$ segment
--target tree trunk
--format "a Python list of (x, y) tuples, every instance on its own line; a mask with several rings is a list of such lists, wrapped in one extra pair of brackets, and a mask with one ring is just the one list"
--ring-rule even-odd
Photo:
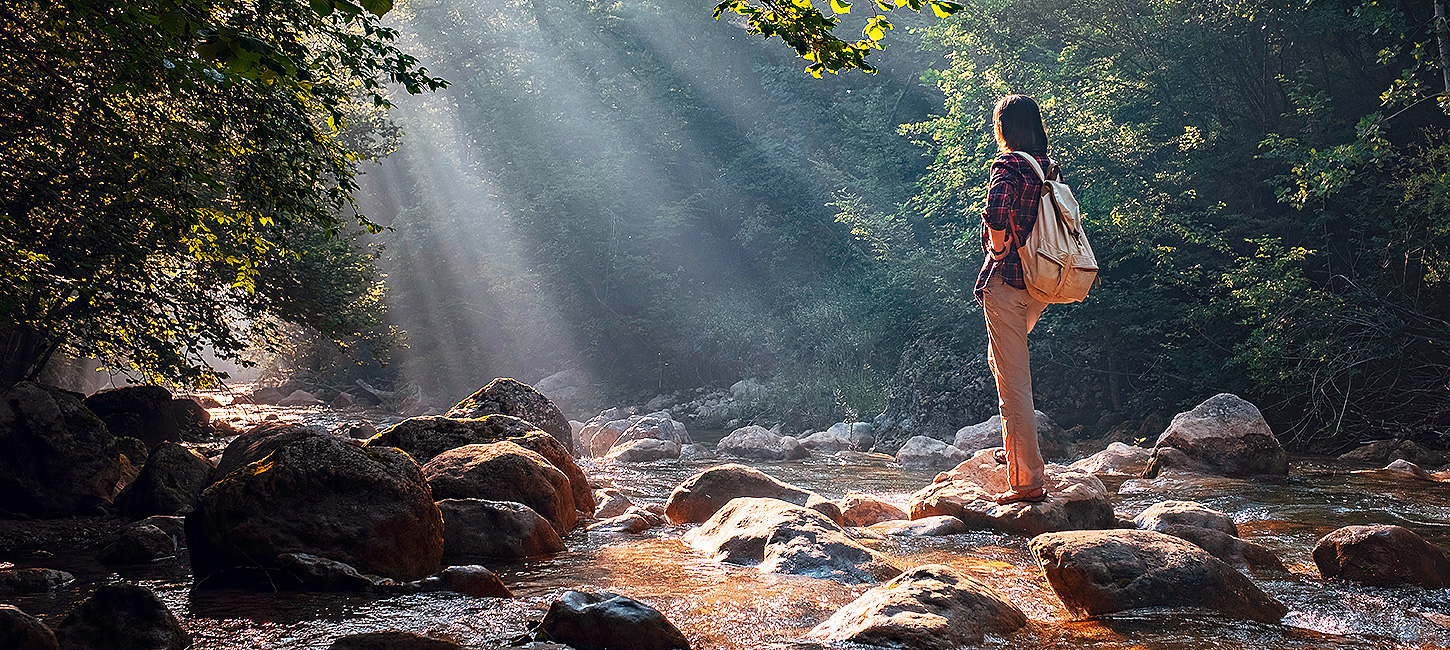
[(1444, 0), (1437, 0), (1434, 4), (1434, 20), (1439, 52), (1439, 61), (1442, 73), (1445, 95), (1442, 105), (1450, 109), (1450, 26), (1447, 26), (1447, 21)]
[(5, 338), (4, 356), (0, 360), (0, 386), (8, 386), (20, 381), (31, 380), (37, 378), (56, 347), (55, 343), (23, 326), (17, 325), (7, 332)]

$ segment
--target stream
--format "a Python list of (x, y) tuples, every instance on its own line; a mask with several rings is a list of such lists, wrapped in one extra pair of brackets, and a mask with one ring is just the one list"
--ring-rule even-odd
[[(1118, 515), (1133, 516), (1155, 502), (1171, 499), (1195, 500), (1234, 516), (1242, 537), (1274, 550), (1291, 573), (1249, 572), (1259, 585), (1291, 610), (1279, 625), (1230, 620), (1210, 613), (1186, 611), (1137, 612), (1074, 622), (1044, 580), (1022, 536), (987, 533), (863, 542), (893, 557), (902, 569), (929, 563), (949, 564), (971, 574), (1015, 602), (1034, 622), (1006, 638), (986, 638), (984, 648), (1184, 648), (1450, 648), (1450, 589), (1379, 588), (1320, 581), (1310, 555), (1317, 538), (1344, 525), (1378, 523), (1403, 525), (1441, 547), (1450, 547), (1450, 483), (1430, 483), (1376, 473), (1352, 473), (1353, 468), (1332, 458), (1295, 456), (1288, 479), (1272, 482), (1212, 478), (1192, 481), (1133, 479), (1123, 484), (1113, 502)], [(435, 592), (383, 598), (317, 593), (263, 593), (227, 590), (190, 592), (190, 570), (184, 558), (128, 567), (107, 567), (96, 562), (92, 548), (21, 552), (2, 561), (67, 570), (79, 579), (51, 595), (25, 595), (11, 602), (53, 625), (100, 584), (122, 578), (153, 588), (192, 632), (197, 650), (229, 648), (324, 648), (339, 636), (385, 628), (445, 635), (473, 646), (503, 645), (526, 629), (563, 590), (612, 591), (642, 600), (664, 612), (697, 648), (754, 649), (765, 647), (817, 648), (820, 644), (799, 640), (808, 630), (871, 587), (810, 578), (763, 574), (754, 569), (720, 565), (678, 540), (685, 526), (663, 526), (638, 535), (589, 533), (580, 528), (567, 537), (568, 552), (527, 562), (488, 564), (515, 593), (512, 601)], [(793, 462), (745, 462), (777, 478), (835, 499), (854, 489), (905, 504), (909, 494), (930, 483), (937, 471), (908, 469), (875, 460), (853, 464), (829, 457)], [(675, 486), (702, 469), (726, 461), (662, 462), (632, 467), (579, 461), (597, 487), (616, 487), (637, 503), (663, 502)], [(358, 418), (317, 410), (251, 406), (324, 426)], [(725, 432), (692, 431), (693, 438), (710, 446)]]

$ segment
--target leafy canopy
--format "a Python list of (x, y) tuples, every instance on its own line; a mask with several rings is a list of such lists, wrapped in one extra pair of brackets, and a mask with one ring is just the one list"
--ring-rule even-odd
[[(851, 43), (838, 37), (833, 33), (840, 19), (825, 14), (814, 7), (810, 0), (724, 0), (713, 9), (716, 20), (727, 11), (744, 17), (749, 33), (761, 35), (767, 38), (778, 36), (803, 58), (812, 62), (805, 70), (819, 79), (825, 71), (835, 74), (844, 69), (857, 69), (873, 74), (877, 69), (865, 60), (872, 50), (881, 49), (887, 32), (896, 28), (884, 14), (903, 7), (919, 13), (928, 4), (937, 17), (944, 18), (960, 11), (963, 5), (945, 0), (881, 0), (857, 0), (873, 12), (862, 28), (862, 38)], [(834, 15), (850, 14), (854, 3), (843, 0), (828, 0)]]
[(355, 272), (356, 249), (338, 258), (340, 266), (313, 275), (347, 280), (331, 301), (298, 300), (296, 282), (278, 282), (277, 270), (305, 267), (283, 263), (342, 233), (351, 222), (374, 232), (380, 227), (358, 214), (349, 219), (356, 164), (370, 153), (342, 134), (350, 119), (389, 107), (385, 85), (394, 82), (414, 94), (446, 85), (394, 45), (398, 33), (378, 21), (391, 7), (389, 0), (193, 0), (21, 1), (0, 6), (0, 139), (9, 145), (0, 151), (0, 330), (7, 338), (0, 383), (36, 376), (55, 351), (106, 358), (157, 378), (192, 381), (207, 377), (199, 356), (205, 347), (235, 357), (260, 324), (278, 318), (319, 326), (339, 337), (366, 318), (359, 311), (369, 300), (368, 274)]

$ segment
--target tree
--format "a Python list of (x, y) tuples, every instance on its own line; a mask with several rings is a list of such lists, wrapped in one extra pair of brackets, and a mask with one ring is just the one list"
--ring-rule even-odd
[[(397, 32), (379, 23), (391, 0), (112, 0), (20, 1), (0, 5), (0, 169), (0, 332), (5, 339), (0, 384), (35, 377), (57, 350), (105, 358), (157, 378), (192, 382), (208, 378), (199, 354), (207, 347), (234, 357), (268, 319), (282, 318), (341, 336), (358, 320), (345, 312), (362, 307), (372, 287), (364, 276), (330, 269), (319, 274), (353, 282), (326, 294), (331, 300), (301, 299), (298, 271), (317, 269), (285, 261), (324, 249), (349, 228), (380, 229), (363, 216), (348, 217), (360, 147), (341, 136), (351, 114), (389, 106), (384, 84), (397, 83), (413, 94), (446, 86), (393, 44)], [(347, 254), (324, 256), (346, 270), (360, 253), (350, 246)]]

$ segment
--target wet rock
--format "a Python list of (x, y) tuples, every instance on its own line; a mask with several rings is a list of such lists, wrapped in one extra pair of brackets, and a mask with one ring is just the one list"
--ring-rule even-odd
[(800, 452), (803, 448), (795, 438), (781, 436), (776, 432), (757, 425), (751, 425), (738, 428), (722, 439), (717, 445), (716, 450), (718, 454), (742, 458), (760, 460), (785, 460), (806, 457)]
[(1270, 550), (1258, 544), (1245, 541), (1216, 529), (1180, 524), (1170, 524), (1155, 530), (1190, 542), (1210, 553), (1215, 557), (1235, 567), (1284, 572), (1288, 571), (1280, 559)]
[(172, 399), (172, 404), (180, 438), (185, 441), (194, 442), (201, 442), (214, 434), (210, 414), (196, 399), (186, 397)]
[(630, 442), (644, 440), (656, 440), (674, 443), (678, 447), (692, 443), (684, 424), (671, 418), (667, 412), (656, 412), (633, 420), (629, 428), (625, 430), (612, 446), (616, 449)]
[(527, 506), (517, 502), (476, 499), (444, 499), (436, 502), (442, 513), (444, 525), (444, 557), (472, 557), (525, 558), (564, 551), (565, 545), (557, 530), (544, 518)]
[(1134, 519), (1134, 523), (1139, 529), (1164, 532), (1167, 527), (1177, 525), (1191, 526), (1215, 530), (1237, 538), (1238, 534), (1236, 525), (1228, 515), (1193, 501), (1165, 501), (1150, 506)]
[(841, 520), (841, 512), (836, 504), (817, 494), (780, 481), (754, 468), (732, 463), (711, 467), (696, 474), (674, 489), (665, 506), (667, 519), (672, 523), (700, 523), (709, 519), (730, 501), (739, 497), (759, 497), (777, 499), (819, 511), (838, 524)]
[(341, 437), (353, 439), (364, 440), (370, 439), (379, 433), (375, 425), (369, 421), (358, 421), (343, 423), (333, 430), (333, 434)]
[(38, 619), (9, 604), (0, 604), (0, 647), (9, 650), (55, 650), (58, 646), (58, 642), (53, 632)]
[(463, 646), (451, 640), (428, 637), (412, 632), (391, 630), (350, 635), (338, 638), (329, 646), (329, 650), (465, 650)]
[(470, 444), (485, 444), (507, 441), (539, 454), (568, 478), (576, 507), (592, 515), (593, 500), (586, 476), (575, 462), (569, 450), (552, 436), (538, 429), (531, 423), (511, 416), (494, 414), (475, 419), (457, 419), (428, 416), (411, 418), (370, 439), (364, 445), (370, 447), (387, 446), (401, 448), (421, 464), (426, 464), (443, 452)]
[(503, 583), (497, 575), (481, 565), (454, 565), (446, 568), (437, 574), (405, 586), (407, 590), (424, 592), (439, 591), (450, 591), (473, 597), (512, 598), (512, 593)]
[(9, 568), (0, 570), (0, 595), (42, 593), (46, 593), (75, 581), (75, 577), (68, 572), (45, 568)]
[(118, 583), (103, 586), (62, 620), (54, 630), (61, 650), (114, 650), (121, 647), (130, 650), (181, 650), (191, 644), (192, 638), (181, 626), (177, 618), (151, 590), (134, 584)]
[(1102, 475), (1142, 476), (1147, 468), (1152, 456), (1151, 450), (1114, 441), (1104, 450), (1071, 464), (1070, 467)]
[(236, 467), (203, 492), (194, 511), (186, 517), (186, 532), (192, 563), (199, 583), (219, 572), (235, 567), (254, 567), (259, 560), (291, 552), (307, 553), (346, 563), (362, 571), (401, 581), (417, 579), (438, 569), (443, 550), (443, 527), (441, 515), (422, 471), (410, 457), (394, 448), (365, 448), (348, 441), (304, 429), (281, 427), (272, 438), (240, 437), (227, 447), (218, 471), (232, 464)]
[(562, 536), (576, 526), (578, 519), (569, 478), (542, 456), (513, 442), (498, 442), (489, 444), (472, 444), (446, 451), (433, 458), (422, 469), (435, 499), (481, 499), (519, 502), (531, 508), (550, 522)]
[(311, 406), (318, 405), (322, 403), (314, 394), (304, 390), (299, 389), (293, 391), (289, 394), (276, 402), (277, 406), (290, 407)]
[(410, 418), (367, 440), (365, 447), (396, 447), (406, 452), (420, 464), (425, 464), (443, 452), (470, 444), (486, 444), (506, 439), (523, 436), (538, 429), (533, 424), (514, 417), (503, 415), (489, 415), (476, 419), (460, 419), (436, 416), (422, 416)]
[(600, 521), (588, 527), (589, 532), (638, 534), (646, 530), (663, 524), (665, 520), (662, 515), (651, 510), (637, 506), (631, 506), (628, 510), (615, 517)]
[(904, 351), (888, 394), (885, 410), (874, 421), (876, 441), (872, 450), (894, 455), (910, 437), (922, 435), (944, 441), (952, 441), (955, 431), (965, 422), (979, 422), (998, 411), (995, 383), (984, 353), (975, 352), (965, 357), (956, 354), (949, 345), (930, 339), (922, 339), (913, 343)]
[(266, 387), (255, 390), (247, 396), (246, 400), (253, 404), (266, 405), (276, 404), (282, 400), (286, 396), (277, 389), (273, 387)]
[(555, 404), (532, 387), (516, 380), (507, 378), (498, 378), (460, 402), (444, 415), (448, 417), (464, 419), (478, 418), (491, 414), (501, 414), (519, 418), (530, 423), (554, 437), (568, 449), (572, 448), (572, 432), (567, 418)]
[(1450, 461), (1450, 456), (1444, 453), (1431, 450), (1413, 441), (1386, 440), (1369, 443), (1339, 456), (1340, 460), (1350, 462), (1361, 462), (1375, 464), (1385, 464), (1395, 460), (1402, 460), (1421, 466), (1439, 467)]
[(362, 574), (355, 568), (345, 563), (305, 553), (285, 553), (277, 556), (272, 563), (276, 570), (270, 572), (271, 583), (279, 588), (303, 591), (330, 592), (365, 592), (380, 586), (391, 585), (394, 581), (369, 574)]
[(896, 459), (903, 467), (914, 468), (951, 468), (970, 458), (971, 454), (956, 447), (932, 438), (921, 436), (915, 436), (907, 441), (898, 451)]
[(599, 505), (597, 512), (598, 517), (606, 519), (620, 515), (634, 505), (630, 499), (617, 489), (608, 488), (597, 491), (597, 497)]
[(578, 447), (581, 452), (595, 458), (606, 455), (629, 428), (643, 416), (630, 416), (624, 409), (612, 408), (601, 413), (584, 424), (577, 435)]
[(1214, 610), (1233, 617), (1275, 623), (1287, 613), (1287, 608), (1258, 588), (1249, 578), (1194, 544), (1166, 534), (1139, 530), (1054, 532), (1034, 537), (1030, 548), (1045, 572), (1049, 584), (1071, 614), (1083, 617), (1149, 607), (1196, 607)]
[[(1003, 429), (1000, 415), (993, 415), (982, 422), (958, 429), (952, 439), (952, 445), (969, 455), (984, 449), (1001, 447), (1003, 443)], [(1044, 457), (1057, 457), (1062, 455), (1063, 447), (1064, 431), (1051, 417), (1041, 411), (1034, 411), (1040, 449)]]
[(139, 564), (177, 556), (180, 550), (185, 547), (184, 525), (182, 517), (154, 516), (122, 527), (113, 540), (98, 550), (97, 558), (105, 564)]
[(172, 394), (161, 386), (148, 385), (143, 386), (128, 386), (100, 391), (85, 398), (84, 403), (95, 415), (105, 422), (112, 435), (122, 435), (140, 439), (151, 448), (164, 441), (181, 442), (179, 422), (177, 421)]
[(880, 534), (892, 536), (917, 537), (942, 536), (965, 533), (970, 530), (962, 520), (949, 515), (939, 515), (915, 520), (895, 520), (880, 522), (869, 527), (872, 531)]
[(838, 524), (819, 512), (777, 499), (742, 497), (730, 501), (701, 526), (687, 533), (683, 539), (693, 547), (712, 556), (716, 561), (743, 566), (757, 566), (761, 572), (790, 574), (835, 580), (850, 584), (885, 580), (896, 576), (901, 572), (886, 558), (853, 541)]
[(540, 631), (550, 640), (581, 650), (688, 650), (690, 646), (681, 632), (659, 611), (639, 601), (608, 592), (594, 594), (568, 590), (551, 605), (540, 626)]
[(1402, 459), (1396, 459), (1383, 468), (1375, 470), (1356, 470), (1356, 473), (1382, 473), (1387, 475), (1400, 476), (1416, 480), (1431, 481), (1438, 481), (1443, 479), (1413, 463)]
[(603, 457), (610, 462), (623, 463), (646, 463), (661, 460), (669, 460), (679, 458), (681, 454), (681, 447), (673, 441), (652, 439), (641, 439), (618, 443)]
[(799, 439), (800, 444), (814, 455), (828, 455), (843, 451), (856, 449), (855, 445), (843, 433), (844, 427), (839, 431), (834, 428), (826, 431), (816, 432)]
[(341, 392), (329, 402), (329, 408), (336, 410), (345, 410), (353, 407), (356, 403), (356, 399), (352, 394), (345, 392)]
[(90, 513), (96, 506), (110, 502), (121, 476), (120, 457), (114, 438), (104, 423), (87, 408), (78, 394), (30, 382), (20, 382), (0, 392), (0, 481), (0, 503), (7, 510), (33, 516), (59, 517), (80, 513)]
[(951, 471), (939, 474), (931, 485), (913, 494), (909, 511), (912, 519), (941, 515), (954, 515), (972, 529), (986, 529), (1032, 536), (1053, 531), (1114, 528), (1115, 518), (1106, 488), (1096, 476), (1084, 471), (1053, 464), (1047, 466), (1048, 501), (1040, 503), (1018, 503), (999, 505), (992, 499), (992, 495), (1008, 490), (1006, 466), (997, 463), (990, 449), (980, 451)]
[(715, 454), (710, 448), (703, 444), (699, 443), (692, 443), (681, 447), (679, 458), (682, 461), (691, 461), (714, 458)]
[(131, 464), (139, 468), (147, 462), (149, 455), (149, 448), (145, 443), (138, 439), (127, 436), (119, 436), (115, 438), (118, 452), (127, 457)]
[(150, 459), (142, 468), (139, 474), (115, 499), (117, 510), (129, 517), (183, 514), (191, 510), (202, 492), (209, 484), (215, 466), (211, 461), (192, 450), (177, 444), (166, 442), (158, 445), (150, 454)]
[(1023, 627), (1028, 621), (1026, 615), (1012, 603), (989, 587), (946, 565), (932, 564), (915, 568), (882, 585), (868, 591), (810, 631), (806, 637), (826, 642), (848, 642), (865, 645), (932, 650), (948, 650), (980, 643), (987, 634), (1004, 635)]
[(850, 491), (839, 502), (842, 524), (846, 526), (859, 527), (869, 526), (883, 521), (907, 519), (908, 515), (906, 511), (882, 499), (857, 491)]
[[(1154, 466), (1231, 477), (1243, 477), (1261, 475), (1287, 475), (1288, 456), (1257, 408), (1252, 404), (1232, 394), (1221, 393), (1200, 404), (1192, 410), (1178, 414), (1158, 439), (1154, 451)], [(1166, 449), (1177, 449), (1182, 455), (1162, 453)]]
[(251, 463), (262, 459), (278, 448), (292, 443), (317, 437), (319, 432), (302, 425), (277, 421), (264, 421), (239, 436), (226, 446), (212, 476), (213, 482)]
[(1326, 579), (1341, 579), (1371, 585), (1417, 584), (1428, 589), (1450, 588), (1450, 553), (1430, 543), (1406, 528), (1390, 525), (1345, 526), (1319, 539), (1313, 551), (1313, 558), (1321, 576)]

